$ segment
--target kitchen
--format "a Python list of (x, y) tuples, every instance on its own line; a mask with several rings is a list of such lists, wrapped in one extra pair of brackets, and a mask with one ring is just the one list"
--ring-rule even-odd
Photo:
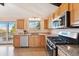
[[(44, 10), (45, 10), (44, 7), (46, 8), (50, 8), (47, 10), (45, 12), (49, 11), (51, 12), (47, 12), (50, 14), (48, 15), (47, 15), (44, 17), (38, 17), (38, 15), (37, 14), (40, 13), (35, 11), (35, 9), (32, 10), (38, 13), (35, 15), (33, 13), (34, 17), (30, 16), (30, 18), (27, 17), (28, 18), (24, 18), (26, 17), (26, 14), (22, 17), (21, 17), (23, 14), (15, 18), (16, 17), (12, 16), (9, 17), (11, 18), (13, 17), (13, 20), (11, 21), (15, 20), (15, 29), (16, 30), (13, 34), (13, 41), (11, 42), (14, 42), (10, 44), (11, 46), (11, 44), (14, 46), (12, 47), (15, 51), (16, 55), (18, 55), (17, 53), (19, 52), (17, 52), (18, 50), (21, 55), (23, 55), (21, 54), (23, 51), (21, 49), (25, 50), (24, 52), (30, 50), (30, 51), (35, 48), (36, 48), (35, 51), (38, 48), (39, 53), (41, 49), (43, 49), (45, 50), (41, 52), (40, 55), (43, 53), (46, 54), (41, 56), (77, 56), (79, 55), (78, 51), (79, 53), (79, 45), (78, 47), (79, 41), (79, 34), (77, 33), (79, 33), (78, 29), (79, 31), (78, 27), (79, 29), (78, 17), (79, 11), (78, 13), (79, 8), (79, 4), (75, 3), (74, 4), (72, 3), (47, 3), (43, 4), (44, 5), (43, 7), (41, 6), (42, 4), (38, 3), (36, 5), (39, 5), (37, 6), (36, 6), (38, 9), (39, 10), (41, 8), (43, 8), (41, 12), (41, 13), (45, 11)], [(1, 7), (3, 8), (1, 11), (1, 13), (4, 8), (6, 6), (7, 8), (8, 6), (8, 5), (12, 5), (9, 7), (14, 8), (12, 7), (18, 8), (17, 12), (18, 11), (19, 11), (17, 15), (20, 13), (19, 9), (23, 11), (25, 11), (22, 13), (24, 13), (27, 11), (23, 10), (26, 9), (30, 10), (30, 8), (28, 8), (24, 7), (24, 9), (20, 8), (19, 7), (22, 7), (27, 4), (27, 7), (29, 5), (31, 8), (32, 11), (31, 3), (29, 4), (26, 3), (26, 4), (14, 4), (14, 6), (13, 5), (9, 4), (4, 3), (5, 6), (3, 6)], [(5, 17), (4, 16), (5, 12), (2, 16), (1, 14), (0, 17), (4, 20), (2, 21), (7, 21), (7, 22), (10, 20), (6, 20), (9, 18)], [(31, 55), (31, 51), (30, 54), (29, 53), (25, 55), (23, 54), (25, 56), (29, 55)], [(35, 57), (37, 55), (39, 56), (38, 52), (36, 55), (35, 53)], [(39, 6), (40, 6), (39, 9), (38, 6)], [(52, 9), (55, 8), (55, 10)], [(13, 50), (12, 54), (14, 52)], [(43, 15), (42, 13), (41, 16)], [(15, 6), (19, 6), (17, 7)], [(10, 13), (8, 14), (10, 15)], [(16, 20), (14, 19), (18, 19)], [(5, 45), (7, 45), (6, 43)], [(35, 3), (34, 5), (35, 6)], [(28, 13), (28, 10), (27, 12)]]

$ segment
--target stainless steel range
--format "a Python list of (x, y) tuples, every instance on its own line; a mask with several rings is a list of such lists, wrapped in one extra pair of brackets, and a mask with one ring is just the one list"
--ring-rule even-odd
[(77, 38), (75, 40), (74, 38), (61, 35), (60, 35), (57, 37), (49, 37), (51, 36), (47, 37), (47, 49), (50, 56), (54, 56), (52, 55), (57, 56), (58, 54), (58, 49), (56, 45), (66, 45), (79, 44), (79, 34), (77, 34)]

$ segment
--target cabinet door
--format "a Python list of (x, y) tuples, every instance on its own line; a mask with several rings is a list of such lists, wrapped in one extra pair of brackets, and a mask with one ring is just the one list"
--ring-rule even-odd
[(69, 4), (70, 16), (70, 24), (72, 25), (74, 21), (74, 13), (73, 10), (74, 12), (73, 8), (73, 4), (71, 3)]
[(35, 35), (34, 37), (35, 37), (34, 43), (35, 41), (35, 47), (40, 47), (39, 44), (39, 35)]
[(20, 37), (20, 47), (28, 47), (28, 36), (23, 35), (21, 36)]
[(73, 5), (74, 17), (75, 21), (77, 21), (78, 20), (79, 22), (79, 3), (77, 3), (73, 4)]
[(35, 47), (35, 39), (34, 35), (30, 35), (29, 38), (29, 47)]
[(29, 47), (45, 47), (45, 36), (41, 35), (33, 35), (29, 36)]
[(18, 35), (14, 35), (13, 44), (14, 47), (20, 47), (20, 36)]
[(62, 15), (62, 13), (69, 10), (69, 4), (67, 3), (62, 3), (62, 4), (59, 8), (59, 15)]
[(44, 23), (44, 29), (48, 29), (48, 23), (49, 23), (47, 18), (46, 20), (45, 18)]
[(22, 19), (18, 19), (17, 22), (17, 29), (24, 29), (24, 20)]
[(72, 19), (74, 19), (73, 22), (73, 23), (79, 21), (79, 3), (76, 3), (72, 4), (72, 9), (73, 9), (72, 13), (74, 18)]
[(60, 17), (59, 13), (60, 9), (58, 7), (54, 14), (54, 16), (56, 19), (59, 15)]
[(79, 3), (74, 3), (70, 4), (71, 17), (71, 26), (74, 22), (79, 21)]
[(45, 36), (43, 35), (39, 35), (39, 47), (45, 47), (45, 43), (46, 45), (45, 40)]

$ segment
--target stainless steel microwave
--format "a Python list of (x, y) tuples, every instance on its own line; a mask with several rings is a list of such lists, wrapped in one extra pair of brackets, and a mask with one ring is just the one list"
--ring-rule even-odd
[(54, 28), (65, 28), (70, 27), (70, 12), (69, 11), (65, 11), (62, 15), (57, 18), (54, 19), (51, 23), (51, 27)]

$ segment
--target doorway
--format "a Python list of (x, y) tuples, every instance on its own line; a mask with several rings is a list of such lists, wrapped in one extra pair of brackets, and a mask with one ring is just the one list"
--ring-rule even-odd
[(8, 21), (3, 22), (5, 21), (0, 21), (0, 44), (12, 44), (13, 42), (13, 36), (16, 30), (15, 26), (15, 22), (11, 21), (6, 22)]

